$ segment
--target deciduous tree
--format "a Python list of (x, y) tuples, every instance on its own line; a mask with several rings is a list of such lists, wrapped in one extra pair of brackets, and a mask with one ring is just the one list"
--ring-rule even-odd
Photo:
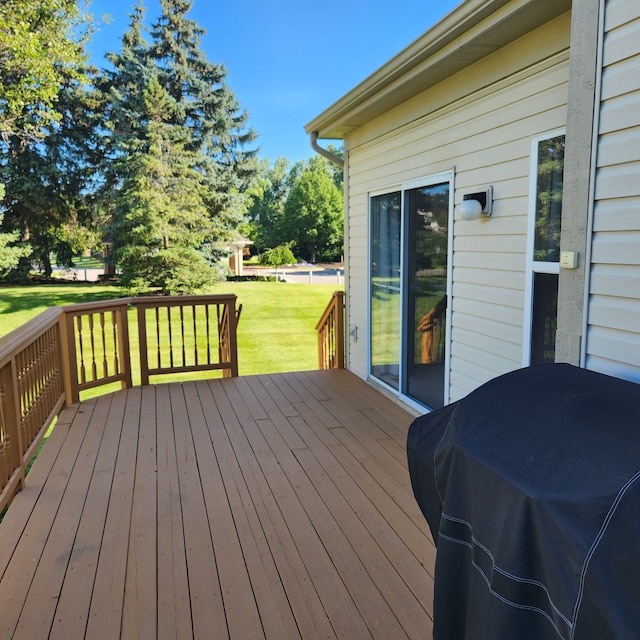
[(69, 77), (59, 91), (55, 106), (58, 118), (40, 126), (41, 140), (26, 140), (19, 135), (11, 137), (3, 149), (0, 176), (6, 187), (6, 194), (2, 202), (5, 212), (5, 229), (17, 233), (32, 246), (31, 260), (40, 264), (47, 276), (51, 274), (50, 254), (55, 251), (59, 265), (72, 266), (73, 255), (99, 244), (100, 236), (96, 229), (95, 210), (93, 198), (97, 176), (96, 170), (101, 155), (95, 133), (94, 97), (86, 85)]
[[(87, 188), (85, 177), (79, 177), (90, 164), (84, 156), (80, 162), (84, 168), (78, 172), (80, 149), (85, 144), (78, 141), (85, 131), (78, 121), (70, 122), (86, 105), (82, 105), (83, 85), (87, 72), (84, 44), (92, 26), (90, 16), (85, 15), (78, 0), (4, 0), (0, 5), (0, 179), (7, 188), (1, 203), (4, 210), (3, 228), (14, 236), (29, 240), (34, 252), (33, 258), (40, 260), (50, 272), (49, 252), (56, 247), (62, 256), (69, 244), (61, 231), (70, 220), (79, 221), (82, 216), (79, 193)], [(23, 256), (27, 274), (31, 261)]]
[(277, 246), (282, 242), (287, 242), (280, 235), (280, 227), (284, 211), (284, 205), (292, 184), (292, 180), (288, 160), (283, 157), (278, 157), (272, 167), (268, 160), (264, 160), (259, 164), (258, 173), (258, 178), (249, 192), (249, 201), (248, 214), (250, 229), (247, 234), (251, 239), (259, 253)]
[[(21, 258), (26, 257), (30, 252), (30, 247), (26, 246), (22, 246), (16, 243), (18, 239), (18, 232), (12, 233), (0, 233), (0, 278), (4, 276), (8, 271), (16, 266)], [(0, 184), (0, 200), (4, 195), (3, 186)], [(0, 227), (1, 227), (4, 214), (0, 213)]]
[(83, 42), (87, 35), (90, 24), (89, 18), (84, 14), (78, 0), (3, 0), (0, 4), (0, 138), (6, 142), (14, 135), (26, 141), (43, 136), (42, 126), (58, 120), (59, 114), (55, 107), (61, 85), (71, 76), (81, 77), (79, 69), (84, 62)]
[(314, 158), (307, 169), (298, 177), (285, 203), (281, 234), (292, 241), (294, 250), (298, 256), (311, 262), (322, 260), (334, 260), (341, 257), (343, 244), (343, 197), (341, 192), (336, 186), (328, 170), (328, 163), (322, 158)]

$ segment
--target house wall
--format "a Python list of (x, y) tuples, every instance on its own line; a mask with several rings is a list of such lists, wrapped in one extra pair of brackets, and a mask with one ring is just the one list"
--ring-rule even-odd
[(605, 4), (602, 58), (602, 78), (597, 145), (590, 280), (588, 284), (588, 308), (584, 362), (587, 368), (640, 382), (640, 72), (640, 3), (627, 0), (608, 0)]
[(367, 231), (368, 193), (395, 190), (402, 184), (455, 168), (455, 205), (461, 204), (463, 193), (493, 184), (494, 191), (494, 211), (492, 219), (473, 222), (454, 220), (450, 400), (456, 400), (494, 376), (522, 366), (530, 155), (532, 137), (566, 126), (570, 14), (566, 14), (501, 49), (381, 117), (345, 136), (349, 175), (347, 197), (349, 212), (347, 233), (349, 286), (348, 323), (358, 327), (358, 340), (349, 339), (348, 367), (361, 378), (367, 375)]

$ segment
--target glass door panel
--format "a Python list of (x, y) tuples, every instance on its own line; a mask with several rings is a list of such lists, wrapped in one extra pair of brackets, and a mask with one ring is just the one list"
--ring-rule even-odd
[(396, 192), (371, 198), (370, 324), (370, 341), (371, 375), (399, 391), (399, 380), (401, 333), (401, 286), (400, 277), (401, 255), (401, 192)]
[(411, 397), (432, 408), (440, 408), (444, 403), (447, 284), (449, 198), (449, 182), (405, 191), (405, 211), (408, 225), (407, 256), (407, 325), (405, 334), (406, 372), (405, 392)]

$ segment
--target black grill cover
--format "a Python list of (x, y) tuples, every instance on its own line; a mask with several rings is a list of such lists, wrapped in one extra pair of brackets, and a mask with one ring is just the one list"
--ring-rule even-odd
[(415, 420), (409, 430), (407, 452), (413, 490), (437, 545), (434, 605), (434, 640), (481, 639), (485, 640), (604, 639), (640, 639), (640, 385), (563, 364), (525, 368), (492, 380), (456, 403)]

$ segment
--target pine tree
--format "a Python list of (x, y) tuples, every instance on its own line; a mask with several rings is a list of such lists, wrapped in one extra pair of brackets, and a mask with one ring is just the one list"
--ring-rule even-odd
[(196, 168), (197, 154), (187, 149), (190, 138), (187, 128), (170, 124), (176, 105), (156, 77), (151, 76), (142, 94), (145, 111), (145, 122), (134, 142), (129, 142), (129, 153), (118, 158), (119, 171), (124, 177), (115, 202), (114, 220), (111, 231), (114, 257), (122, 267), (122, 284), (137, 291), (158, 288), (168, 294), (191, 293), (213, 281), (213, 272), (198, 249), (211, 235), (211, 223), (204, 205), (202, 178)]
[(255, 132), (247, 127), (248, 117), (226, 82), (227, 71), (224, 65), (210, 62), (200, 47), (203, 30), (187, 16), (193, 4), (191, 0), (159, 0), (163, 13), (153, 27), (150, 53), (158, 68), (160, 82), (177, 105), (171, 123), (189, 128), (191, 135), (190, 150), (201, 154), (201, 162), (198, 167), (207, 186), (206, 205), (215, 227), (218, 243), (223, 243), (231, 238), (231, 234), (243, 219), (246, 203), (245, 192), (256, 171), (255, 151), (246, 147), (255, 141)]
[[(111, 165), (106, 174), (104, 193), (107, 208), (112, 202), (114, 257), (119, 260), (124, 282), (130, 284), (135, 280), (134, 266), (138, 271), (138, 285), (166, 287), (166, 279), (160, 285), (157, 273), (150, 265), (159, 261), (158, 252), (191, 252), (192, 278), (195, 264), (208, 277), (212, 276), (205, 259), (212, 265), (223, 252), (243, 218), (246, 207), (244, 194), (255, 169), (254, 152), (243, 149), (256, 137), (251, 130), (245, 129), (247, 118), (225, 81), (226, 68), (209, 62), (199, 46), (203, 31), (187, 14), (192, 4), (184, 0), (160, 0), (162, 14), (148, 35), (144, 26), (144, 11), (140, 5), (133, 11), (129, 28), (123, 38), (121, 51), (108, 56), (111, 66), (100, 83), (109, 135), (108, 147)], [(135, 235), (134, 219), (146, 219), (151, 228), (149, 235)], [(170, 221), (171, 231), (165, 226), (167, 245), (158, 245), (157, 226)], [(177, 262), (168, 261), (165, 268), (178, 268)]]

